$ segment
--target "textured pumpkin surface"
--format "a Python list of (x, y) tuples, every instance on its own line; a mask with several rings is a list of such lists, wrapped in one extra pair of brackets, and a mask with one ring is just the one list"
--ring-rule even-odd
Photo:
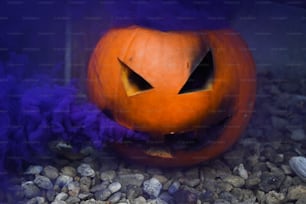
[[(229, 118), (218, 138), (203, 148), (192, 151), (173, 151), (144, 149), (130, 144), (116, 144), (116, 150), (123, 155), (142, 162), (165, 166), (178, 166), (194, 164), (217, 156), (231, 146), (240, 136), (247, 124), (251, 114), (255, 97), (255, 72), (254, 63), (246, 45), (238, 34), (230, 30), (223, 30), (196, 32), (163, 32), (134, 26), (126, 28), (111, 30), (100, 40), (91, 58), (88, 71), (88, 89), (90, 98), (120, 124), (131, 129), (149, 133), (152, 140), (163, 141), (165, 135), (198, 130), (214, 125), (225, 119)], [(191, 76), (209, 53), (212, 55), (213, 65), (213, 72), (209, 79), (202, 77), (206, 82), (199, 87), (182, 92), (184, 85), (190, 80)]]

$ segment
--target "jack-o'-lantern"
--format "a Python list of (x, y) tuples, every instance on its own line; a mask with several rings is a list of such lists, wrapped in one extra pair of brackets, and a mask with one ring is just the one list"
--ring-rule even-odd
[(164, 166), (179, 166), (190, 165), (205, 161), (218, 155), (230, 147), (240, 136), (249, 120), (253, 107), (255, 96), (255, 72), (254, 63), (248, 48), (239, 35), (231, 30), (222, 30), (195, 32), (166, 32), (134, 26), (126, 28), (120, 28), (111, 30), (102, 37), (92, 55), (88, 70), (88, 87), (90, 99), (109, 115), (114, 120), (121, 125), (136, 131), (148, 133), (151, 141), (144, 143), (139, 143), (135, 141), (126, 141), (122, 144), (114, 144), (115, 150), (130, 159), (150, 164)]

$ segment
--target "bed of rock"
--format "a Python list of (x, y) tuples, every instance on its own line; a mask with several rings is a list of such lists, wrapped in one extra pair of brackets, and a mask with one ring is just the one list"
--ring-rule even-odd
[(276, 79), (268, 73), (258, 73), (258, 92), (254, 115), (248, 128), (241, 140), (223, 155), (211, 161), (188, 168), (162, 169), (129, 163), (119, 158), (108, 149), (101, 151), (92, 150), (90, 155), (82, 159), (70, 160), (56, 157), (52, 163), (43, 165), (37, 164), (28, 166), (23, 175), (13, 181), (16, 194), (11, 200), (18, 198), (20, 203), (39, 204), (51, 203), (56, 204), (70, 204), (74, 203), (89, 204), (105, 204), (110, 203), (133, 204), (143, 204), (147, 203), (156, 204), (206, 204), (249, 204), (260, 203), (273, 204), (284, 203), (301, 204), (306, 203), (306, 152), (306, 80), (298, 80), (294, 83)]

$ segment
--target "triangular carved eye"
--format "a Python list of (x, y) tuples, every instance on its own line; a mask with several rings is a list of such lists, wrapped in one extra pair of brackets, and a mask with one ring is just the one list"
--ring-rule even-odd
[(145, 79), (131, 69), (131, 68), (118, 58), (119, 63), (121, 64), (122, 70), (121, 75), (123, 84), (127, 94), (129, 96), (135, 95), (144, 91), (146, 91), (153, 88)]
[(210, 89), (212, 85), (214, 72), (213, 56), (211, 50), (205, 55), (205, 56), (200, 63), (196, 68), (191, 74), (187, 81), (179, 92), (179, 94), (181, 94)]

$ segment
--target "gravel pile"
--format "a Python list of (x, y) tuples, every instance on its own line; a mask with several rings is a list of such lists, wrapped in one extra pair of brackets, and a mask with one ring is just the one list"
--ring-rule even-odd
[(19, 199), (20, 203), (37, 204), (51, 203), (56, 204), (70, 204), (74, 203), (89, 204), (105, 204), (110, 203), (133, 204), (173, 204), (252, 204), (257, 203), (276, 204), (280, 203), (295, 204), (306, 204), (306, 119), (306, 81), (298, 81), (294, 83), (276, 80), (268, 73), (259, 73), (258, 78), (258, 93), (254, 115), (248, 129), (241, 140), (230, 150), (221, 156), (211, 161), (190, 168), (161, 169), (126, 163), (118, 158), (107, 149), (102, 152), (92, 152), (90, 156), (79, 160), (68, 160), (61, 158), (56, 158), (52, 164), (29, 166), (21, 177), (17, 178), (15, 182), (16, 193), (15, 198)]

